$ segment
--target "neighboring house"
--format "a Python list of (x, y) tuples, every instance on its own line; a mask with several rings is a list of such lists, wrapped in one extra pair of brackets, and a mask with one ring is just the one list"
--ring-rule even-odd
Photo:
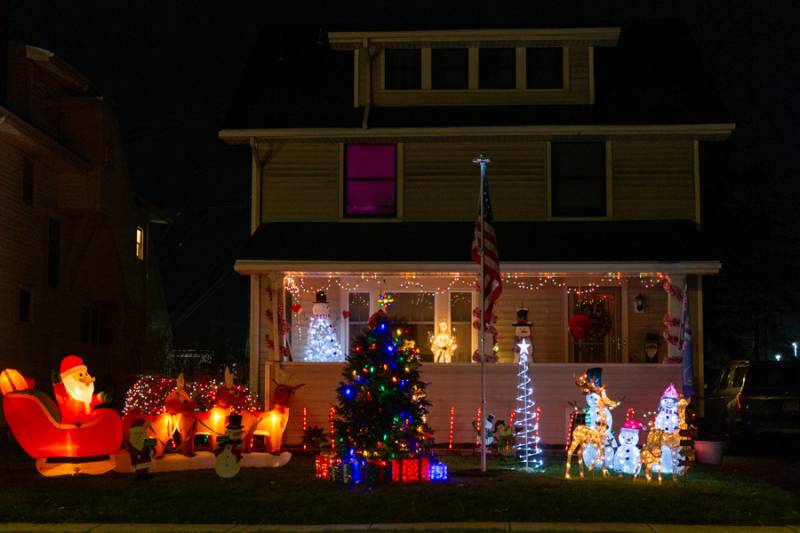
[(49, 380), (63, 356), (73, 352), (83, 357), (102, 390), (117, 383), (118, 396), (128, 375), (154, 369), (168, 347), (170, 328), (150, 238), (150, 223), (164, 221), (154, 215), (155, 211), (133, 195), (119, 132), (111, 107), (83, 75), (47, 50), (29, 46), (11, 46), (8, 53), (7, 72), (2, 73), (5, 97), (0, 103), (0, 307), (0, 368), (12, 367), (36, 378), (40, 388), (49, 391)]
[[(646, 364), (645, 343), (658, 350), (657, 360), (681, 355), (663, 336), (665, 315), (680, 319), (681, 305), (661, 287), (665, 278), (690, 292), (696, 382), (703, 383), (702, 277), (719, 271), (719, 259), (701, 232), (700, 153), (702, 142), (725, 140), (734, 130), (706, 85), (690, 40), (672, 23), (627, 27), (330, 32), (329, 45), (317, 42), (316, 34), (283, 44), (280, 60), (256, 55), (220, 139), (252, 147), (252, 236), (234, 268), (251, 279), (250, 361), (251, 385), (267, 393), (283, 345), (289, 345), (293, 361), (281, 365), (298, 382), (307, 383), (295, 397), (295, 408), (308, 408), (308, 423), (325, 427), (341, 372), (339, 364), (301, 362), (315, 290), (326, 289), (332, 318), (345, 352), (387, 291), (395, 299), (388, 313), (406, 319), (426, 361), (431, 359), (428, 338), (442, 320), (456, 335), (458, 348), (452, 365), (428, 363), (422, 367), (433, 407), (429, 419), (441, 442), (447, 439), (450, 406), (456, 407), (455, 441), (473, 440), (471, 425), (479, 402), (479, 365), (469, 363), (478, 341), (472, 310), (477, 307), (476, 266), (469, 258), (478, 203), (479, 169), (471, 160), (482, 153), (492, 158), (488, 173), (504, 287), (497, 306), (500, 362), (488, 368), (489, 410), (505, 419), (514, 407), (517, 366), (512, 365), (515, 309), (527, 306), (533, 324), (535, 397), (542, 410), (543, 442), (563, 442), (570, 400), (583, 401), (571, 378), (589, 366), (602, 366), (609, 394), (642, 412), (656, 407), (660, 393), (671, 381), (681, 386), (680, 364)], [(593, 316), (592, 335), (579, 341), (568, 333), (568, 320), (579, 311)], [(299, 440), (301, 419), (292, 415), (287, 440)]]

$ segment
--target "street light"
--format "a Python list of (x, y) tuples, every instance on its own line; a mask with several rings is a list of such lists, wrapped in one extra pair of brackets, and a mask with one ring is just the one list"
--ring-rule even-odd
[(774, 357), (776, 361), (781, 361), (782, 357), (782, 354), (775, 353)]
[(798, 343), (799, 342), (795, 341), (791, 343), (794, 353), (794, 357), (797, 358), (798, 356)]

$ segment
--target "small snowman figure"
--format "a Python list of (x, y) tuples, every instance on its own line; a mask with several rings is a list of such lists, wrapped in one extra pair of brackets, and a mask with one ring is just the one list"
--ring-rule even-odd
[(629, 418), (622, 427), (619, 434), (619, 446), (615, 452), (613, 469), (618, 472), (626, 474), (634, 474), (636, 469), (640, 462), (640, 450), (638, 446), (640, 430), (644, 428), (643, 424), (632, 418)]
[[(494, 414), (489, 413), (485, 421), (486, 433), (486, 441), (487, 453), (490, 453), (488, 448), (494, 443), (495, 437), (494, 438), (495, 430), (495, 418)], [(472, 422), (473, 427), (477, 434), (477, 446), (480, 451), (481, 434), (481, 430), (479, 429), (477, 421)]]
[(218, 447), (216, 451), (215, 472), (222, 478), (231, 478), (238, 474), (240, 467), (240, 461), (242, 457), (242, 419), (241, 415), (230, 414), (225, 436), (218, 438)]

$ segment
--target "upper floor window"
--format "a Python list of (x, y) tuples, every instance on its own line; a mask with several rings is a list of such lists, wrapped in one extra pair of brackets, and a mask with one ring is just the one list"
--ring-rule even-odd
[(469, 70), (468, 50), (464, 48), (455, 49), (439, 48), (431, 50), (431, 62), (432, 66), (431, 79), (431, 85), (432, 89), (468, 89)]
[(344, 215), (348, 217), (367, 217), (371, 216), (382, 217), (395, 217), (397, 213), (396, 158), (396, 145), (372, 145), (347, 144), (345, 151), (344, 202)]
[(479, 89), (514, 89), (516, 86), (516, 49), (512, 48), (480, 48), (479, 53)]
[(386, 89), (401, 90), (412, 90), (421, 88), (421, 51), (418, 49), (386, 49), (384, 53), (384, 85)]
[(144, 260), (144, 230), (142, 227), (136, 226), (135, 243), (135, 251), (137, 259)]
[(559, 47), (550, 47), (548, 48), (527, 48), (526, 53), (526, 87), (529, 89), (558, 89), (563, 88), (563, 48)]
[(29, 206), (33, 206), (34, 200), (34, 165), (32, 161), (24, 157), (23, 163), (22, 184), (22, 201)]
[(552, 216), (606, 216), (606, 181), (605, 144), (601, 142), (566, 142), (551, 144), (551, 196)]

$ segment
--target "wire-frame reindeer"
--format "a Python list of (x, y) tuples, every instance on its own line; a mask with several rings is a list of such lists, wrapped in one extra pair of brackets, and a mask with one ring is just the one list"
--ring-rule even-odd
[(605, 465), (605, 443), (607, 436), (608, 427), (605, 409), (613, 409), (621, 403), (607, 397), (604, 386), (596, 386), (585, 374), (575, 378), (575, 382), (585, 393), (593, 393), (598, 396), (597, 407), (598, 414), (593, 429), (586, 425), (579, 425), (573, 429), (571, 439), (567, 451), (565, 479), (571, 479), (571, 462), (573, 454), (578, 450), (579, 475), (583, 479), (584, 473), (583, 453), (587, 446), (593, 445), (597, 451), (589, 468), (593, 470), (599, 460), (602, 470), (602, 477), (608, 476), (608, 471)]

